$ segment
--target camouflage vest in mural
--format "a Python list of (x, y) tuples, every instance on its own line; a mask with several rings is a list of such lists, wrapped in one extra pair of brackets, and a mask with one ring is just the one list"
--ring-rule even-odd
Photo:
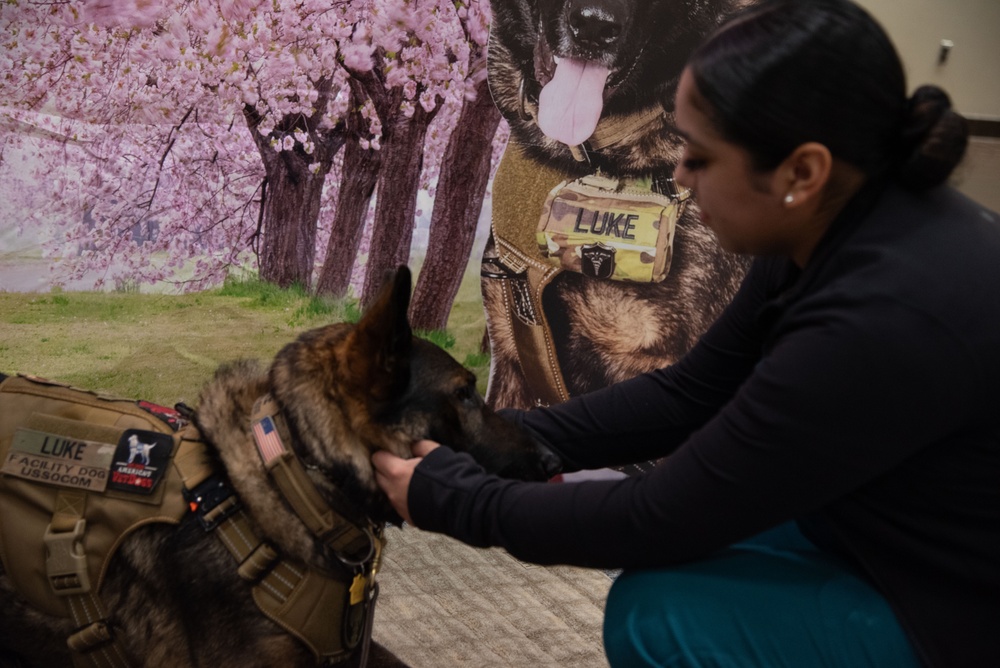
[(660, 282), (666, 277), (670, 265), (676, 223), (682, 212), (688, 193), (661, 194), (652, 190), (650, 183), (638, 181), (623, 182), (596, 174), (570, 181), (563, 181), (550, 192), (544, 204), (536, 235), (540, 253), (555, 266), (596, 278), (641, 282)]

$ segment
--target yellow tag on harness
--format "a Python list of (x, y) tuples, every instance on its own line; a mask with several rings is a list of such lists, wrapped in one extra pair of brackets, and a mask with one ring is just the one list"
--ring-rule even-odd
[(556, 266), (597, 278), (638, 282), (660, 282), (666, 277), (670, 265), (676, 223), (683, 211), (689, 191), (673, 195), (666, 195), (653, 191), (648, 182), (634, 181), (626, 183), (597, 174), (561, 183), (550, 192), (545, 203), (536, 233), (537, 242), (542, 256)]
[(366, 578), (361, 574), (356, 574), (349, 589), (350, 597), (349, 601), (351, 606), (359, 604), (363, 601), (367, 582)]

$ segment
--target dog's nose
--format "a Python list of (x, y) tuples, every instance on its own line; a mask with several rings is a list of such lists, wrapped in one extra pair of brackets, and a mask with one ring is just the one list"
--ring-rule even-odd
[(539, 444), (538, 449), (542, 468), (547, 478), (553, 477), (561, 472), (563, 467), (561, 458), (547, 447)]
[(569, 12), (569, 23), (570, 31), (574, 40), (580, 47), (590, 49), (605, 49), (613, 44), (621, 35), (623, 28), (623, 22), (610, 3), (591, 2), (572, 3)]

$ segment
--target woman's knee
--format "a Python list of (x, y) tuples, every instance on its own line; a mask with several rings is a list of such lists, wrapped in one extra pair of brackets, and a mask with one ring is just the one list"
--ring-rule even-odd
[(811, 555), (762, 551), (752, 547), (728, 550), (704, 561), (670, 568), (622, 573), (610, 589), (605, 609), (604, 638), (606, 654), (612, 667), (721, 668), (744, 666), (753, 657), (752, 665), (785, 666), (824, 665), (867, 666), (918, 666), (910, 644), (887, 603), (878, 592), (841, 566)]
[[(621, 574), (611, 588), (605, 608), (604, 641), (607, 658), (612, 668), (651, 666), (667, 667), (697, 665), (690, 662), (699, 651), (696, 643), (691, 643), (690, 630), (684, 631), (684, 616), (675, 605), (689, 608), (697, 603), (690, 597), (677, 594), (684, 588), (670, 571), (629, 571)], [(726, 666), (724, 657), (715, 657), (723, 661), (704, 665)]]
[(648, 640), (644, 638), (646, 631), (643, 622), (643, 597), (634, 582), (639, 578), (636, 574), (625, 572), (618, 577), (610, 589), (606, 603), (603, 632), (605, 650), (610, 666), (615, 667), (651, 665), (642, 659)]

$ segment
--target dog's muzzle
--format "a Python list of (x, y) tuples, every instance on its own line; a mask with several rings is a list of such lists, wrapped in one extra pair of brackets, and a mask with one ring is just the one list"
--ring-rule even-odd
[(548, 479), (560, 474), (563, 468), (563, 463), (560, 457), (552, 450), (547, 446), (538, 443), (537, 448), (539, 453), (542, 469)]

